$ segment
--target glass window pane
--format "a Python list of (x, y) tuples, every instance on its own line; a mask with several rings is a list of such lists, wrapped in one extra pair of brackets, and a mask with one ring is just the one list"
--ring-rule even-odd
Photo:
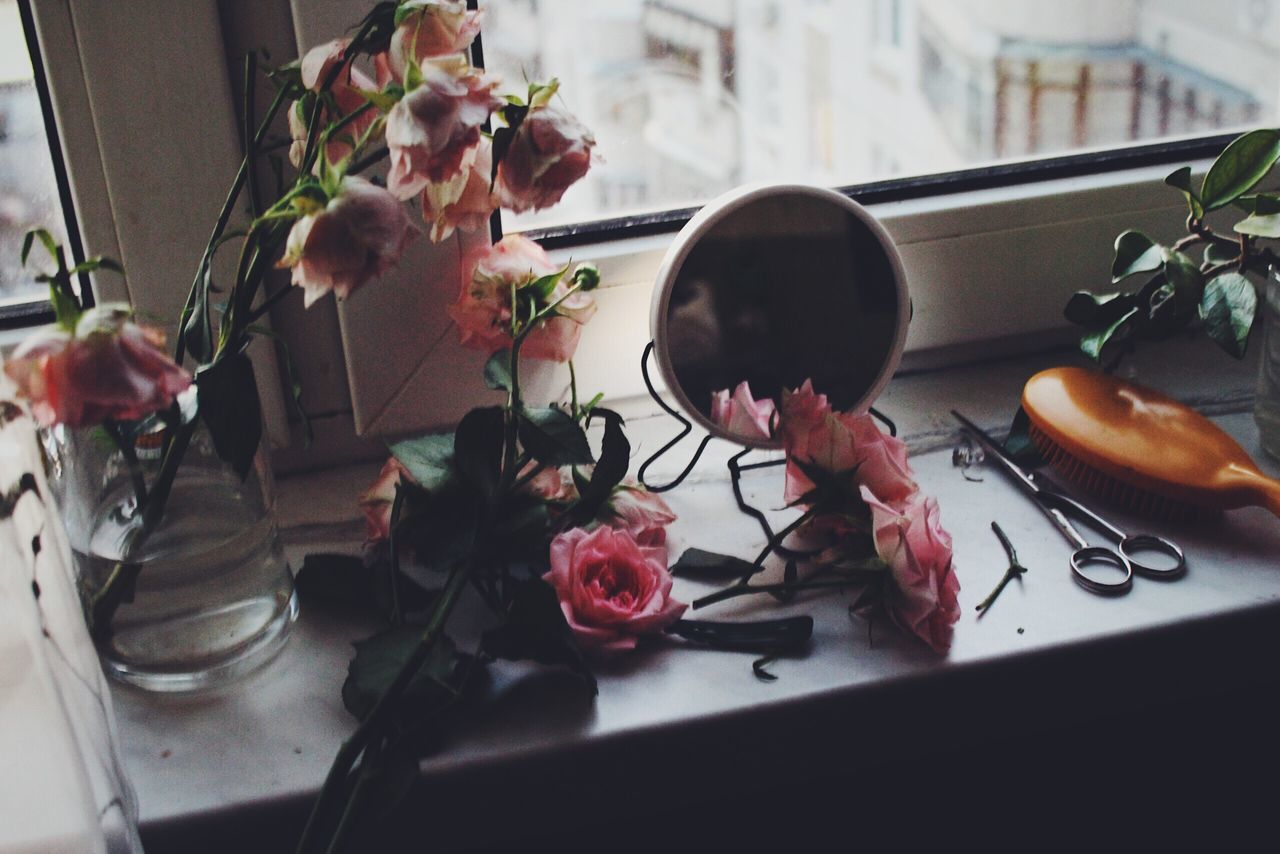
[(566, 105), (596, 132), (605, 161), (551, 210), (517, 217), (507, 225), (523, 228), (695, 205), (737, 184), (754, 180), (795, 180), (837, 186), (1157, 139), (1232, 130), (1276, 119), (1280, 85), (1280, 0), (1072, 0), (526, 0), (488, 0), (483, 6), (485, 59), (514, 92), (528, 79), (559, 76)]
[(33, 78), (33, 71), (16, 0), (0, 0), (0, 307), (45, 298), (47, 287), (33, 281), (35, 270), (47, 267), (42, 249), (35, 249), (32, 256), (40, 266), (23, 270), (20, 257), (23, 234), (32, 228), (45, 227), (63, 244), (67, 244), (66, 227), (61, 206), (42, 112)]

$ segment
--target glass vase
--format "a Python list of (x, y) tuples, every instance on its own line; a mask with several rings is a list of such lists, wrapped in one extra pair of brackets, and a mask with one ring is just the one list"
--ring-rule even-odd
[(244, 479), (216, 454), (210, 433), (201, 425), (194, 427), (157, 523), (144, 512), (161, 476), (166, 427), (140, 431), (128, 424), (70, 429), (60, 426), (42, 431), (51, 482), (71, 543), (82, 600), (105, 671), (118, 679), (154, 691), (188, 691), (224, 683), (264, 663), (283, 647), (298, 612), (292, 577), (280, 543), (274, 508), (274, 482), (266, 449), (261, 445)]
[(1261, 344), (1258, 387), (1255, 402), (1255, 418), (1263, 448), (1272, 458), (1280, 459), (1280, 279), (1273, 270), (1263, 289), (1263, 298), (1258, 308), (1262, 316), (1258, 321)]

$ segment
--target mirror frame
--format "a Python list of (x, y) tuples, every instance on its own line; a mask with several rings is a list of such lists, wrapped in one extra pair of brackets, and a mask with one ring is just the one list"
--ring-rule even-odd
[(887, 258), (894, 276), (894, 287), (897, 297), (897, 323), (890, 349), (879, 372), (868, 390), (850, 410), (864, 413), (885, 388), (900, 363), (910, 320), (911, 307), (906, 278), (899, 253), (891, 237), (878, 220), (859, 204), (841, 193), (827, 188), (797, 183), (754, 183), (737, 188), (707, 203), (680, 231), (666, 253), (657, 273), (651, 306), (650, 329), (655, 355), (667, 390), (690, 419), (716, 437), (744, 446), (773, 449), (782, 448), (781, 440), (765, 441), (745, 438), (730, 433), (715, 423), (688, 399), (676, 378), (670, 355), (667, 333), (667, 315), (677, 277), (694, 247), (726, 217), (760, 199), (772, 196), (792, 194), (812, 196), (826, 201), (854, 216), (876, 238)]

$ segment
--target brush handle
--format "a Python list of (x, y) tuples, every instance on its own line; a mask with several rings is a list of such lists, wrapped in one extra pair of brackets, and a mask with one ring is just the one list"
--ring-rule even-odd
[(1255, 468), (1231, 464), (1230, 482), (1248, 496), (1242, 504), (1263, 507), (1280, 518), (1280, 480), (1266, 476)]

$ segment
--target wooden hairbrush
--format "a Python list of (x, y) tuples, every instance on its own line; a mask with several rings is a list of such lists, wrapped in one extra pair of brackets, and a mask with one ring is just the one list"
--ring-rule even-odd
[(1030, 437), (1051, 465), (1067, 479), (1127, 509), (1145, 516), (1177, 518), (1248, 506), (1261, 506), (1280, 517), (1280, 481), (1262, 474), (1242, 446), (1198, 412), (1160, 393), (1101, 373), (1073, 367), (1059, 367), (1036, 374), (1025, 385), (1021, 402), (1030, 422)]

